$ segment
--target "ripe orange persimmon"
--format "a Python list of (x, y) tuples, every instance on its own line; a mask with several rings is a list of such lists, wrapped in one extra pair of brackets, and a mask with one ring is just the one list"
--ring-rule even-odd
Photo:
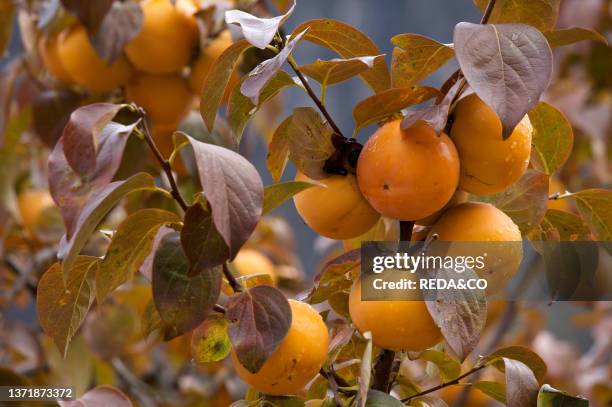
[(189, 80), (191, 88), (196, 94), (201, 95), (206, 77), (210, 69), (218, 58), (228, 47), (232, 45), (232, 40), (231, 33), (227, 30), (225, 30), (216, 38), (211, 41), (202, 51), (201, 55), (196, 60), (192, 66)]
[(489, 203), (466, 202), (447, 210), (431, 229), (431, 234), (437, 234), (440, 241), (472, 242), (500, 242), (499, 244), (465, 245), (457, 245), (456, 250), (450, 249), (448, 255), (457, 256), (484, 256), (483, 250), (487, 253), (483, 268), (473, 270), (481, 277), (488, 281), (487, 294), (495, 293), (505, 286), (518, 270), (523, 256), (521, 231), (509, 216)]
[(189, 63), (198, 39), (198, 31), (196, 19), (182, 7), (174, 6), (170, 0), (146, 0), (141, 3), (144, 15), (144, 21), (141, 29), (137, 36), (126, 46), (126, 53), (131, 62), (140, 70), (156, 74), (165, 74), (178, 72)]
[(270, 276), (274, 284), (276, 284), (277, 280), (276, 268), (270, 259), (260, 252), (254, 249), (242, 248), (231, 263), (234, 267), (240, 276), (245, 276), (259, 274), (266, 274)]
[(188, 113), (193, 100), (193, 95), (189, 87), (187, 80), (178, 75), (163, 75), (137, 74), (133, 79), (126, 87), (126, 96), (129, 102), (134, 102), (145, 109), (147, 117), (151, 119), (153, 123), (160, 123), (161, 126), (167, 127), (172, 124), (180, 122)]
[(443, 208), (431, 215), (427, 217), (417, 220), (415, 223), (422, 226), (430, 226), (434, 224), (443, 214), (447, 210), (459, 204), (467, 201), (470, 195), (464, 191), (458, 190), (457, 189), (451, 198)]
[(132, 68), (126, 58), (121, 56), (111, 64), (100, 57), (93, 47), (83, 26), (77, 25), (66, 30), (61, 34), (58, 41), (57, 50), (60, 59), (66, 71), (71, 79), (77, 84), (93, 92), (106, 92), (123, 85), (128, 82), (132, 74)]
[(343, 176), (339, 175), (331, 175), (325, 179), (314, 181), (298, 171), (295, 181), (317, 182), (324, 185), (309, 188), (294, 196), (294, 203), (299, 214), (307, 225), (319, 234), (333, 239), (342, 240), (358, 236), (368, 231), (378, 220), (380, 216), (370, 205), (361, 193), (354, 175)]
[(237, 373), (247, 384), (264, 393), (274, 395), (280, 395), (293, 394), (301, 389), (316, 376), (326, 359), (328, 351), (329, 339), (327, 328), (318, 312), (308, 304), (293, 300), (289, 300), (292, 313), (292, 320), (290, 328), (286, 336), (278, 347), (266, 361), (257, 373), (252, 373), (242, 366), (238, 360), (236, 354), (232, 351), (232, 361)]
[(30, 233), (34, 233), (41, 214), (44, 210), (54, 205), (54, 202), (51, 196), (47, 190), (39, 189), (32, 189), (20, 193), (17, 200), (17, 205), (21, 219), (21, 223), (24, 229)]
[[(473, 388), (469, 391), (467, 399), (463, 405), (471, 407), (487, 407), (491, 405), (492, 399), (487, 396), (478, 389)], [(448, 386), (439, 391), (440, 397), (450, 406), (454, 405), (454, 404), (459, 398), (464, 390), (464, 386), (458, 385), (451, 385), (453, 386)]]
[(375, 132), (365, 145), (358, 160), (357, 177), (361, 191), (373, 207), (384, 216), (402, 220), (414, 220), (427, 217), (443, 207), (451, 198), (457, 187), (459, 176), (459, 160), (455, 147), (446, 134), (437, 135), (431, 127), (423, 122), (404, 130), (400, 129), (400, 120), (395, 120), (384, 125)]
[(471, 94), (460, 101), (453, 114), (454, 120), (451, 130), (450, 135), (458, 151), (461, 162), (461, 174), (459, 188), (467, 192), (479, 195), (488, 195), (502, 191), (517, 181), (525, 171), (529, 163), (531, 148), (531, 140), (533, 129), (527, 116), (516, 126), (509, 138), (503, 140), (501, 122), (495, 112), (475, 94)]
[(349, 311), (352, 321), (360, 332), (364, 333), (369, 330), (372, 334), (372, 341), (376, 346), (397, 351), (422, 351), (437, 344), (442, 338), (440, 330), (431, 317), (424, 301), (418, 300), (378, 300), (368, 301), (362, 300), (362, 282), (358, 278), (353, 285), (349, 297)]
[(74, 82), (61, 61), (58, 51), (58, 34), (50, 37), (43, 37), (39, 40), (38, 47), (41, 58), (46, 69), (58, 80), (68, 84)]

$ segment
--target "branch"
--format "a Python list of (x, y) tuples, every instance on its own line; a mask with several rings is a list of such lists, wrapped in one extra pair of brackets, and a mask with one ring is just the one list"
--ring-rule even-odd
[(381, 391), (387, 393), (389, 392), (390, 382), (391, 373), (392, 373), (393, 362), (395, 358), (395, 352), (387, 349), (383, 349), (379, 354), (376, 361), (374, 369), (374, 375), (373, 380), (372, 389)]
[(306, 90), (307, 93), (317, 106), (328, 122), (336, 134), (346, 138), (340, 129), (336, 124), (331, 116), (321, 101), (313, 90), (308, 82), (301, 72), (296, 62), (291, 55), (287, 60), (287, 61), (295, 73)]
[(181, 194), (173, 174), (170, 162), (163, 157), (152, 137), (145, 118), (146, 114), (143, 108), (138, 107), (137, 110), (141, 117), (141, 128), (143, 132), (146, 143), (152, 151), (164, 172), (169, 182), (171, 189), (171, 195), (185, 212), (188, 208), (188, 205)]
[(480, 24), (487, 24), (489, 19), (491, 15), (496, 2), (496, 0), (489, 0), (489, 1), (481, 19)]
[(243, 291), (243, 288), (241, 284), (237, 280), (229, 268), (228, 269), (227, 263), (223, 263), (223, 273), (231, 287), (234, 292), (239, 292)]
[(439, 390), (443, 388), (448, 386), (457, 384), (463, 379), (485, 368), (487, 365), (482, 365), (475, 367), (453, 380), (447, 382), (441, 383), (441, 384), (431, 388), (410, 396), (401, 400), (402, 403), (407, 404), (412, 400), (416, 398), (421, 397), (428, 394)]

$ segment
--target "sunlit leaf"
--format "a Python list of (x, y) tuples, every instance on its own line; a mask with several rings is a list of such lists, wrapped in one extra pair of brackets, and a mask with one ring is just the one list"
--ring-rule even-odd
[(444, 381), (449, 381), (454, 379), (460, 375), (461, 371), (461, 364), (446, 353), (431, 349), (423, 352), (419, 354), (418, 358), (421, 359), (426, 360), (434, 364), (438, 367), (441, 376)]
[(588, 189), (572, 194), (572, 196), (575, 200), (577, 208), (583, 218), (597, 238), (602, 241), (608, 241), (612, 240), (612, 191), (605, 189)]
[(287, 133), (289, 140), (289, 158), (299, 170), (312, 179), (321, 179), (327, 176), (323, 170), (325, 161), (333, 154), (335, 148), (331, 140), (333, 131), (330, 127), (313, 108), (307, 107), (295, 108)]
[(489, 381), (478, 381), (471, 386), (481, 391), (490, 397), (504, 404), (506, 403), (506, 395), (505, 384)]
[(419, 82), (424, 79), (444, 65), (454, 54), (453, 49), (430, 38), (416, 34), (399, 34), (392, 38), (391, 42), (399, 48), (394, 49), (391, 66), (392, 74), (391, 72), (392, 82), (394, 87), (409, 87)]
[(309, 295), (309, 303), (316, 304), (326, 300), (335, 293), (344, 290), (349, 289), (354, 281), (348, 273), (360, 267), (361, 261), (361, 253), (359, 249), (354, 249), (343, 254), (327, 262), (323, 267), (320, 273), (315, 276), (315, 283), (313, 288)]
[(266, 215), (274, 209), (283, 204), (287, 199), (304, 190), (317, 185), (318, 184), (300, 181), (290, 181), (288, 182), (273, 184), (264, 188), (264, 201), (262, 215)]
[(153, 265), (153, 299), (163, 322), (170, 328), (172, 336), (178, 336), (194, 328), (202, 323), (212, 309), (220, 294), (222, 275), (221, 267), (211, 268), (202, 271), (190, 278), (189, 273), (189, 264), (182, 248), (178, 232), (171, 232), (163, 237), (155, 254)]
[(589, 407), (589, 400), (579, 396), (573, 396), (565, 392), (558, 390), (547, 384), (545, 384), (540, 388), (537, 400), (537, 407), (554, 407), (558, 406), (569, 407)]
[(533, 228), (540, 224), (547, 210), (548, 198), (548, 175), (534, 170), (527, 170), (523, 176), (514, 184), (502, 192), (486, 197), (479, 197), (478, 200), (485, 202), (489, 202), (506, 213), (520, 229), (523, 234), (528, 232)]
[(284, 295), (278, 290), (269, 286), (261, 285), (246, 291), (235, 294), (228, 301), (226, 316), (229, 322), (229, 335), (235, 352), (240, 363), (249, 371), (253, 373), (257, 372), (285, 337), (291, 324), (292, 314), (290, 306)]
[(62, 267), (66, 275), (71, 268), (76, 258), (98, 225), (107, 214), (123, 197), (132, 192), (147, 189), (155, 189), (155, 185), (153, 177), (145, 173), (139, 173), (124, 181), (116, 181), (109, 184), (104, 188), (98, 192), (94, 193), (83, 208), (76, 223), (74, 234), (69, 238), (65, 235), (62, 239), (58, 251), (58, 258), (62, 260)]
[(177, 134), (190, 143), (193, 149), (203, 194), (206, 198), (211, 208), (215, 227), (221, 235), (230, 250), (230, 257), (233, 258), (239, 249), (250, 236), (261, 216), (263, 201), (263, 183), (255, 167), (245, 158), (232, 150), (198, 141), (184, 134)]
[(181, 244), (190, 264), (189, 273), (192, 276), (197, 273), (212, 267), (219, 266), (229, 259), (229, 250), (222, 237), (214, 226), (212, 214), (207, 206), (197, 202), (188, 209), (185, 214), (184, 225), (181, 231)]
[(504, 139), (508, 137), (519, 122), (529, 110), (536, 105), (541, 95), (548, 85), (552, 74), (552, 53), (547, 41), (541, 32), (530, 26), (522, 24), (489, 24), (483, 25), (462, 22), (456, 25), (454, 35), (455, 53), (464, 76), (471, 87), (485, 103), (496, 112), (502, 123)]
[(263, 91), (266, 86), (278, 72), (287, 60), (294, 48), (304, 36), (305, 32), (300, 32), (289, 40), (283, 49), (275, 56), (262, 62), (251, 71), (240, 86), (240, 92), (245, 96), (250, 99), (253, 105), (259, 105), (260, 98)]
[(536, 404), (539, 386), (537, 381), (529, 367), (520, 361), (504, 357), (502, 358), (506, 379), (506, 407), (519, 407), (532, 406)]
[(531, 350), (525, 347), (519, 346), (509, 346), (497, 350), (483, 359), (483, 363), (488, 364), (494, 363), (501, 358), (506, 358), (519, 361), (521, 362), (531, 369), (537, 381), (541, 383), (544, 380), (547, 370), (546, 364), (541, 357)]
[(114, 1), (110, 9), (103, 19), (99, 28), (94, 35), (90, 35), (91, 42), (97, 53), (103, 59), (112, 64), (122, 54), (125, 47), (139, 32), (142, 26), (144, 19), (144, 15), (139, 3), (133, 0), (128, 1)]
[(160, 209), (147, 208), (137, 211), (126, 218), (119, 226), (113, 237), (110, 245), (96, 275), (96, 292), (97, 300), (100, 304), (115, 289), (130, 279), (133, 274), (137, 271), (151, 251), (155, 236), (162, 225), (179, 222), (179, 218), (176, 214)]
[(292, 5), (285, 14), (276, 17), (268, 18), (264, 18), (258, 17), (240, 10), (230, 10), (225, 12), (225, 20), (227, 24), (235, 24), (241, 27), (242, 33), (248, 42), (257, 48), (264, 49), (269, 45), (280, 27), (293, 12), (296, 4), (294, 0)]
[(236, 42), (226, 49), (217, 59), (207, 75), (203, 85), (204, 92), (201, 96), (200, 107), (200, 112), (208, 130), (212, 132), (215, 123), (215, 119), (231, 77), (238, 63), (240, 57), (251, 45), (245, 40), (241, 40)]
[(442, 132), (447, 124), (450, 106), (454, 98), (461, 87), (461, 81), (457, 81), (448, 91), (439, 104), (428, 106), (421, 109), (408, 111), (401, 123), (401, 128), (406, 129), (421, 121), (430, 125), (438, 135)]
[(364, 56), (345, 59), (338, 59), (324, 60), (318, 59), (313, 63), (301, 66), (300, 71), (318, 82), (324, 86), (328, 86), (345, 81), (369, 69), (373, 68), (375, 61), (384, 55), (377, 55), (375, 56)]
[(548, 209), (540, 226), (544, 232), (551, 230), (555, 230), (558, 234), (560, 240), (564, 241), (577, 240), (585, 240), (591, 235), (588, 227), (581, 218), (573, 213), (555, 209)]
[(62, 355), (66, 354), (70, 341), (81, 325), (95, 297), (95, 285), (94, 280), (99, 261), (96, 257), (79, 256), (74, 261), (65, 278), (59, 263), (52, 265), (43, 275), (38, 284), (36, 300), (38, 319), (42, 328), (47, 335), (51, 336)]
[[(541, 30), (548, 30), (555, 27), (559, 12), (560, 0), (498, 0), (488, 21), (490, 23), (522, 23), (531, 25)], [(489, 0), (473, 0), (479, 9), (484, 12)]]
[(532, 163), (535, 169), (550, 175), (560, 168), (570, 156), (573, 145), (573, 133), (571, 125), (560, 111), (546, 102), (539, 102), (529, 113), (529, 118), (534, 129), (532, 139)]
[[(293, 32), (298, 33), (304, 31), (308, 26), (308, 30), (304, 39), (327, 48), (339, 54), (344, 58), (351, 58), (365, 56), (380, 55), (381, 53), (379, 49), (373, 41), (365, 34), (353, 27), (341, 21), (330, 19), (318, 19), (305, 22), (299, 25)], [(375, 60), (374, 67), (361, 73), (363, 79), (376, 93), (390, 88), (390, 76), (389, 71), (383, 58)]]
[(191, 352), (196, 363), (207, 363), (216, 362), (224, 359), (230, 353), (231, 347), (231, 343), (228, 334), (228, 323), (222, 316), (211, 316), (193, 331), (191, 339)]
[(289, 157), (291, 121), (293, 116), (289, 116), (278, 126), (273, 135), (268, 148), (268, 152), (266, 162), (267, 167), (271, 175), (274, 182), (279, 182), (282, 176)]
[(353, 109), (353, 114), (356, 124), (356, 131), (371, 124), (380, 122), (406, 108), (437, 96), (438, 93), (437, 89), (429, 87), (412, 86), (404, 88), (393, 88), (378, 93), (359, 102)]
[(607, 45), (608, 43), (607, 39), (599, 33), (591, 29), (580, 27), (571, 27), (569, 28), (546, 31), (542, 32), (552, 48), (565, 46), (582, 41), (597, 41)]
[(227, 120), (232, 131), (235, 142), (239, 145), (244, 130), (248, 121), (266, 101), (274, 97), (280, 91), (286, 87), (296, 86), (296, 84), (291, 76), (282, 70), (276, 73), (265, 86), (262, 90), (259, 96), (259, 105), (255, 106), (250, 99), (242, 94), (240, 86), (235, 87), (230, 98), (229, 103)]

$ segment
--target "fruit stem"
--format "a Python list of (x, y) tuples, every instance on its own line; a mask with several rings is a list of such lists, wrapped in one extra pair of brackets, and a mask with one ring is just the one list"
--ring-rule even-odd
[(223, 273), (231, 287), (234, 292), (239, 292), (243, 291), (243, 289), (242, 285), (238, 282), (233, 274), (229, 268), (228, 269), (227, 263), (223, 263)]
[(172, 168), (170, 162), (164, 158), (154, 141), (152, 137), (145, 118), (146, 114), (143, 108), (138, 108), (137, 110), (141, 117), (141, 128), (144, 135), (144, 139), (156, 158), (164, 172), (169, 182), (171, 189), (171, 194), (172, 196), (183, 210), (185, 212), (189, 207), (179, 191), (177, 183), (172, 172)]
[(334, 121), (324, 105), (313, 90), (308, 82), (301, 72), (295, 60), (292, 56), (289, 56), (287, 61), (297, 76), (304, 87), (307, 93), (317, 106), (328, 122), (336, 134), (346, 138), (343, 134), (340, 129)]

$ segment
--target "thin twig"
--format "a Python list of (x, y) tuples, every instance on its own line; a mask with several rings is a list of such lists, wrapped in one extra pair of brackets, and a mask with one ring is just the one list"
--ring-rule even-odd
[(132, 394), (138, 398), (141, 404), (146, 407), (154, 407), (158, 405), (160, 401), (159, 398), (154, 391), (149, 385), (142, 381), (132, 373), (122, 360), (116, 357), (112, 359), (111, 364), (114, 369), (121, 378), (128, 384), (132, 391)]
[(223, 273), (231, 287), (234, 292), (239, 292), (243, 291), (243, 288), (241, 284), (237, 280), (225, 262), (223, 265)]
[(333, 119), (322, 102), (318, 97), (311, 87), (306, 79), (299, 69), (298, 65), (291, 55), (287, 60), (287, 61), (297, 76), (304, 87), (307, 93), (317, 106), (318, 108), (325, 117), (332, 128), (334, 132), (341, 136), (345, 137), (342, 132)]
[(480, 24), (487, 24), (491, 15), (496, 2), (496, 0), (489, 0), (489, 1), (481, 19)]
[(180, 207), (185, 211), (188, 209), (188, 205), (180, 193), (177, 183), (172, 172), (172, 168), (170, 162), (164, 158), (154, 141), (152, 137), (145, 118), (146, 114), (142, 108), (137, 108), (142, 118), (141, 123), (141, 128), (143, 132), (146, 143), (152, 151), (163, 170), (170, 184), (172, 197), (176, 200)]
[(439, 390), (443, 388), (448, 386), (457, 384), (463, 379), (481, 370), (487, 366), (485, 365), (480, 365), (473, 368), (467, 372), (461, 375), (455, 379), (447, 382), (441, 383), (441, 384), (428, 389), (400, 400), (405, 404), (416, 398), (421, 397), (428, 394)]

